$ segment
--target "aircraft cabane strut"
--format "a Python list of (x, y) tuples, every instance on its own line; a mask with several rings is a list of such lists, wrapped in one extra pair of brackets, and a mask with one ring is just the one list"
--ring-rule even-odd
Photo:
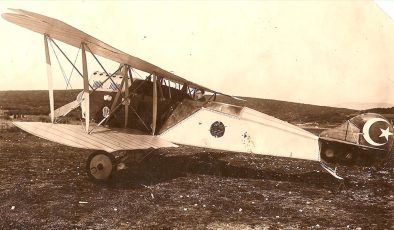
[[(103, 65), (86, 42), (81, 42), (80, 48), (82, 51), (82, 73), (75, 64), (79, 54), (79, 49), (75, 60), (73, 63), (70, 59), (55, 41), (49, 35), (45, 34), (44, 37), (45, 41), (48, 83), (51, 117), (51, 122), (55, 124), (56, 120), (54, 109), (53, 81), (49, 49), (48, 43), (49, 43), (58, 61), (64, 77), (65, 78), (66, 86), (71, 88), (70, 81), (72, 75), (71, 71), (69, 78), (65, 74), (64, 69), (58, 57), (52, 44), (57, 48), (66, 59), (72, 67), (72, 71), (75, 69), (78, 74), (83, 78), (83, 98), (80, 103), (84, 103), (86, 110), (82, 117), (85, 118), (85, 131), (90, 134), (92, 133), (95, 128), (105, 123), (106, 124), (113, 114), (123, 105), (125, 109), (125, 116), (124, 127), (128, 126), (129, 109), (135, 114), (144, 127), (154, 135), (156, 130), (157, 110), (157, 106), (158, 90), (160, 95), (163, 95), (162, 88), (157, 83), (158, 77), (154, 74), (148, 75), (145, 79), (135, 90), (136, 90), (144, 84), (152, 79), (153, 89), (152, 96), (153, 94), (152, 111), (152, 124), (150, 128), (144, 121), (134, 108), (130, 105), (130, 101), (135, 94), (129, 93), (129, 84), (128, 79), (130, 79), (133, 85), (133, 81), (132, 70), (139, 75), (133, 68), (126, 64), (120, 64), (118, 69), (110, 75)], [(90, 105), (89, 98), (91, 94), (98, 90), (89, 83), (88, 73), (86, 51), (89, 51), (95, 60), (106, 74), (107, 78), (102, 83), (102, 84), (109, 80), (112, 82), (117, 91), (117, 93), (113, 102), (109, 113), (96, 126), (89, 130), (90, 113), (89, 109)], [(120, 85), (116, 84), (112, 78), (120, 70), (123, 77), (123, 79)], [(118, 103), (120, 97), (122, 93), (124, 89), (124, 96), (120, 102)], [(163, 78), (159, 78), (160, 83), (162, 83)], [(167, 85), (165, 81), (163, 82)]]

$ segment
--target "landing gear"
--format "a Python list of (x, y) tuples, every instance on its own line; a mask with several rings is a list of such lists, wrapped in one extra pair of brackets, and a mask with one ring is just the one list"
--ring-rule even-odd
[[(113, 178), (114, 174), (121, 171), (125, 171), (129, 174), (141, 175), (141, 171), (144, 171), (143, 162), (155, 149), (147, 151), (140, 150), (128, 151), (124, 151), (114, 152), (115, 155), (101, 150), (93, 152), (88, 158), (86, 165), (86, 170), (89, 177), (92, 181), (100, 183), (107, 182)], [(120, 173), (117, 177), (122, 176)]]
[(90, 179), (96, 182), (105, 182), (109, 180), (116, 170), (116, 166), (115, 157), (110, 153), (103, 151), (94, 151), (89, 157), (87, 161), (86, 166), (87, 173)]

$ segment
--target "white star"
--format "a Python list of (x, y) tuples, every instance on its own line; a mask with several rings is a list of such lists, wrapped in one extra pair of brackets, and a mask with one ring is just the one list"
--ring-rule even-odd
[(394, 134), (389, 131), (389, 127), (385, 128), (387, 129), (381, 129), (380, 127), (381, 132), (382, 132), (380, 136), (378, 137), (385, 137), (388, 142), (388, 138), (391, 134), (392, 135)]

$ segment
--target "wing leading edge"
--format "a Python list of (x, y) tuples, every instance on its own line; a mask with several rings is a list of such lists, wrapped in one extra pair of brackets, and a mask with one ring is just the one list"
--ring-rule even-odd
[(181, 84), (185, 84), (191, 87), (204, 90), (209, 92), (222, 94), (223, 95), (230, 96), (225, 94), (208, 88), (187, 80), (150, 63), (119, 50), (97, 39), (92, 36), (73, 27), (59, 20), (42, 15), (36, 13), (18, 9), (10, 9), (15, 13), (3, 13), (2, 17), (6, 20), (25, 28), (41, 34), (45, 34), (57, 40), (78, 48), (84, 43), (88, 46), (91, 52), (121, 64), (127, 64), (134, 68), (172, 81)]

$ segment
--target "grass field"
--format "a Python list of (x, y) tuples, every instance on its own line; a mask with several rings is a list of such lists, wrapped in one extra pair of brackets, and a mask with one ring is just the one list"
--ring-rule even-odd
[(339, 168), (339, 173), (347, 178), (344, 189), (340, 190), (338, 181), (322, 170), (318, 164), (306, 161), (247, 154), (229, 153), (186, 147), (155, 152), (141, 167), (139, 173), (127, 170), (115, 176), (114, 180), (109, 185), (98, 185), (89, 181), (85, 173), (85, 163), (90, 151), (67, 147), (46, 141), (15, 129), (0, 133), (0, 229), (7, 229), (307, 229), (393, 229), (392, 218), (394, 214), (394, 179), (393, 161), (376, 171), (371, 168)]
[[(92, 183), (87, 177), (85, 171), (85, 162), (91, 151), (67, 147), (32, 136), (11, 126), (0, 129), (0, 229), (394, 229), (392, 220), (394, 215), (394, 163), (393, 158), (379, 168), (357, 167), (339, 167), (339, 174), (346, 177), (345, 183), (341, 184), (326, 172), (315, 162), (250, 154), (224, 152), (184, 146), (176, 149), (166, 149), (154, 152), (137, 168), (132, 167), (115, 175), (111, 183), (105, 185)], [(294, 123), (306, 124), (311, 123), (319, 129), (344, 120), (356, 111), (258, 99), (252, 100), (248, 106)], [(46, 115), (48, 111), (44, 102), (47, 91), (25, 93), (19, 92), (4, 93), (0, 96), (2, 109), (15, 110), (23, 109), (27, 114)], [(66, 99), (74, 100), (63, 96), (63, 100), (56, 103), (65, 104)]]

